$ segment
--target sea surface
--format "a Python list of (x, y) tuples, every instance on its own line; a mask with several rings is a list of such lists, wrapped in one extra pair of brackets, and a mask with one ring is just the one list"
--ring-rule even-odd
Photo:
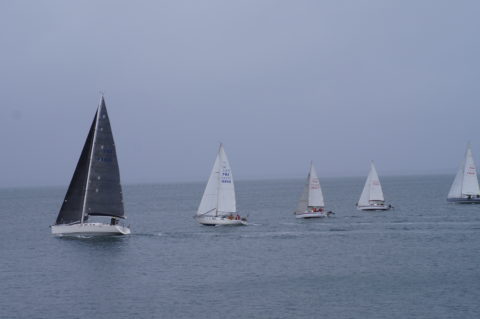
[(333, 318), (480, 318), (480, 205), (447, 204), (445, 198), (454, 176), (410, 176), (405, 177), (383, 177), (382, 182), (386, 200), (396, 208), (387, 212), (360, 212), (354, 208), (363, 187), (364, 178), (321, 179), (327, 209), (335, 212), (334, 218), (296, 221), (292, 213), (303, 188), (303, 180), (237, 181), (236, 185), (238, 210), (249, 217), (251, 225), (246, 227), (209, 227), (198, 225), (192, 217), (200, 201), (205, 183), (130, 185), (124, 187), (125, 205), (133, 235), (119, 238), (55, 238), (48, 227), (54, 222), (67, 187), (46, 188), (0, 189), (0, 318)]

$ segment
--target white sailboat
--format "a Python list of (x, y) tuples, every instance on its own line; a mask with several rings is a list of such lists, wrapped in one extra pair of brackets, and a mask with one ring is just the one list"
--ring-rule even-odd
[[(55, 223), (51, 228), (52, 234), (57, 235), (82, 236), (115, 235), (123, 235), (130, 234), (130, 228), (119, 224), (119, 219), (125, 218), (121, 185), (115, 146), (103, 95), (102, 96), (79, 160), (63, 203)], [(88, 221), (91, 216), (103, 216), (111, 219), (109, 223), (95, 222)]]
[(365, 211), (378, 210), (388, 210), (393, 207), (390, 205), (385, 205), (385, 202), (383, 193), (379, 178), (373, 162), (372, 160), (370, 171), (366, 181), (359, 201), (357, 204), (357, 209)]
[(465, 157), (460, 166), (453, 183), (448, 194), (447, 199), (448, 202), (463, 203), (480, 203), (480, 192), (476, 169), (470, 145), (467, 145), (467, 149), (465, 153)]
[(315, 169), (312, 162), (311, 164), (309, 173), (307, 177), (303, 192), (300, 198), (297, 208), (294, 213), (297, 218), (320, 218), (328, 216), (324, 209), (324, 200), (319, 180)]
[(221, 225), (247, 225), (247, 219), (237, 214), (235, 192), (232, 171), (222, 143), (220, 145), (219, 150), (211, 173), (202, 198), (195, 217), (194, 217), (200, 224), (212, 226)]

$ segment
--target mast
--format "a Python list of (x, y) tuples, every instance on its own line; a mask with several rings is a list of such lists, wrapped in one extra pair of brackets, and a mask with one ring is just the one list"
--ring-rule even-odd
[(222, 145), (224, 144), (220, 143), (218, 154), (219, 162), (220, 166), (216, 167), (218, 171), (216, 172), (217, 176), (217, 191), (216, 202), (215, 217), (219, 216), (218, 215), (219, 199), (219, 198), (221, 182), (220, 170), (221, 162), (222, 164), (221, 157), (221, 148), (224, 146)]
[(313, 164), (313, 160), (311, 160), (310, 165), (310, 169), (307, 178), (308, 187), (307, 200), (307, 207), (310, 206), (310, 202), (312, 183), (312, 174)]
[(463, 175), (463, 179), (461, 189), (461, 195), (467, 195), (474, 196), (480, 194), (480, 191), (477, 177), (476, 168), (474, 161), (473, 156), (471, 149), (470, 143), (468, 143), (465, 158)]
[(92, 164), (92, 160), (93, 156), (92, 155), (95, 143), (96, 143), (96, 138), (98, 125), (100, 109), (102, 105), (102, 102), (104, 102), (104, 98), (102, 94), (100, 103), (97, 109), (96, 116), (96, 120), (94, 128), (94, 134), (90, 150), (89, 159), (89, 164), (86, 182), (86, 186), (83, 204), (82, 211), (81, 220), (81, 224), (85, 223), (84, 222), (85, 216), (85, 212), (87, 197), (90, 181), (90, 177)]
[(371, 175), (370, 179), (369, 200), (372, 201), (384, 201), (384, 197), (383, 192), (379, 178), (378, 174), (375, 167), (373, 160), (371, 163), (371, 168), (370, 175)]

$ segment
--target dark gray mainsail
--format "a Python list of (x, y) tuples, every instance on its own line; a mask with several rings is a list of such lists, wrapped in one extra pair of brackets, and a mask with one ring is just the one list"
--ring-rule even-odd
[(57, 218), (56, 224), (67, 224), (79, 222), (83, 222), (89, 215), (94, 216), (109, 216), (113, 217), (124, 218), (123, 196), (121, 187), (119, 170), (114, 142), (109, 119), (103, 96), (101, 102), (96, 113), (86, 141), (81, 155), (61, 209)]

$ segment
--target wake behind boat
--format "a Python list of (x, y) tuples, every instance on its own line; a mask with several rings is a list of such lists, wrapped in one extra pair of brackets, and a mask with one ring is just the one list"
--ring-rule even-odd
[[(96, 113), (72, 179), (55, 224), (51, 226), (52, 235), (85, 236), (126, 235), (131, 233), (129, 228), (119, 224), (119, 219), (125, 218), (119, 170), (114, 142), (109, 119), (103, 96)], [(98, 216), (110, 218), (110, 223), (94, 222), (89, 222), (90, 216)]]
[(305, 185), (304, 190), (300, 198), (297, 208), (294, 213), (296, 218), (300, 219), (315, 218), (320, 218), (325, 217), (333, 212), (326, 213), (324, 209), (324, 201), (322, 192), (318, 177), (315, 169), (312, 162), (311, 164), (309, 173)]
[(237, 214), (235, 192), (233, 178), (230, 165), (226, 154), (223, 145), (221, 144), (211, 173), (198, 209), (195, 218), (200, 224), (211, 226), (224, 225), (233, 225), (231, 226), (247, 225), (247, 219)]
[(391, 209), (393, 207), (390, 205), (386, 205), (385, 202), (383, 193), (379, 178), (375, 166), (372, 160), (370, 170), (366, 181), (359, 201), (356, 206), (358, 210), (367, 211), (383, 211)]
[(475, 203), (480, 203), (480, 190), (477, 176), (476, 167), (474, 161), (472, 152), (469, 144), (465, 153), (465, 157), (460, 166), (450, 190), (446, 201), (451, 202), (464, 204)]

